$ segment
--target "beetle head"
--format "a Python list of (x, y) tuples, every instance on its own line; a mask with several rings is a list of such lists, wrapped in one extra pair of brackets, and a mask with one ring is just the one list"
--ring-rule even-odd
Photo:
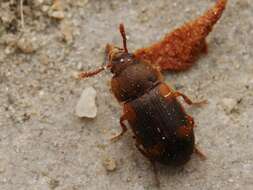
[(101, 67), (93, 71), (83, 72), (82, 71), (79, 75), (79, 78), (85, 78), (97, 75), (99, 73), (109, 68), (110, 68), (112, 73), (115, 75), (117, 75), (122, 71), (128, 66), (136, 63), (136, 61), (133, 54), (129, 53), (128, 52), (126, 41), (127, 40), (126, 37), (124, 26), (123, 24), (120, 24), (119, 28), (123, 41), (123, 48), (116, 47), (112, 45), (108, 44), (106, 45), (105, 56), (104, 65)]
[(128, 52), (126, 41), (127, 40), (126, 37), (124, 26), (123, 24), (120, 24), (119, 28), (123, 41), (123, 48), (119, 48), (108, 44), (106, 47), (106, 58), (106, 65), (110, 65), (111, 69), (111, 72), (116, 75), (118, 74), (128, 66), (135, 63), (134, 55)]

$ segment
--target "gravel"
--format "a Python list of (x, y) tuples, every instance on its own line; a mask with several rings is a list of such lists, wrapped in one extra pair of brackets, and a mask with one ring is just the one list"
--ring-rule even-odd
[(95, 118), (97, 114), (97, 108), (96, 103), (95, 101), (97, 92), (96, 91), (93, 87), (86, 87), (88, 88), (84, 89), (79, 100), (76, 106), (75, 112), (78, 117), (84, 117), (91, 118)]

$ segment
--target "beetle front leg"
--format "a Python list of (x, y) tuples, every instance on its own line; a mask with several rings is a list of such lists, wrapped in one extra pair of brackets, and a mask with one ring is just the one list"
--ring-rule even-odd
[(207, 104), (207, 100), (205, 100), (197, 102), (193, 102), (192, 100), (182, 93), (175, 91), (177, 92), (173, 92), (172, 95), (173, 96), (176, 98), (178, 97), (182, 97), (184, 100), (188, 105), (201, 106), (205, 104)]
[(114, 142), (119, 140), (124, 134), (127, 130), (127, 127), (124, 123), (125, 120), (127, 120), (126, 114), (125, 114), (121, 116), (120, 119), (120, 124), (122, 131), (117, 135), (111, 138), (112, 139), (110, 140)]

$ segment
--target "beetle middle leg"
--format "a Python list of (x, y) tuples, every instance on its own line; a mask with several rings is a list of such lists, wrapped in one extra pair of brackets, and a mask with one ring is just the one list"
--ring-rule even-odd
[(127, 116), (128, 115), (124, 114), (120, 117), (120, 124), (122, 131), (117, 135), (111, 138), (111, 142), (112, 140), (114, 142), (119, 140), (124, 134), (127, 130), (127, 127), (124, 123), (125, 120), (127, 120)]
[(186, 114), (187, 119), (189, 123), (189, 124), (192, 128), (196, 128), (197, 126), (195, 123), (195, 122), (192, 116)]
[(178, 97), (182, 97), (184, 100), (188, 105), (201, 106), (205, 104), (207, 104), (207, 100), (200, 101), (198, 102), (194, 102), (188, 97), (182, 93), (177, 91), (175, 92), (174, 92), (168, 95), (168, 96), (172, 96), (176, 98)]
[(186, 115), (188, 120), (189, 124), (194, 127), (195, 125), (194, 119), (189, 115)]

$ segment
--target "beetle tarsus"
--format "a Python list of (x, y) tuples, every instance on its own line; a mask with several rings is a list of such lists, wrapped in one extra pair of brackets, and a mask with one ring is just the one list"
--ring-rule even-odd
[(182, 97), (184, 100), (188, 105), (197, 106), (202, 106), (208, 103), (208, 102), (207, 100), (197, 101), (199, 102), (194, 102), (188, 97), (182, 93), (180, 92), (174, 92), (173, 94), (172, 92), (170, 96), (170, 94), (167, 96), (165, 97), (171, 96), (171, 95), (175, 97), (175, 98), (180, 97)]
[(122, 129), (122, 131), (117, 135), (116, 135), (110, 139), (112, 142), (116, 142), (117, 141), (124, 135), (127, 130), (127, 128), (125, 124), (124, 123), (125, 119), (126, 120), (125, 116), (126, 118), (126, 115), (122, 115), (124, 116), (121, 116), (120, 121), (120, 125)]
[(160, 187), (160, 179), (159, 178), (157, 169), (156, 164), (154, 161), (151, 161), (151, 162), (153, 169), (155, 179), (155, 183), (158, 188)]
[(110, 139), (112, 142), (117, 142), (119, 139), (120, 141), (120, 139), (124, 134), (126, 131), (127, 130), (122, 130), (124, 131), (120, 131), (122, 132), (120, 133), (117, 135), (116, 135)]
[(201, 159), (202, 160), (206, 160), (207, 158), (207, 156), (203, 153), (196, 147), (194, 147), (194, 153), (198, 155)]

